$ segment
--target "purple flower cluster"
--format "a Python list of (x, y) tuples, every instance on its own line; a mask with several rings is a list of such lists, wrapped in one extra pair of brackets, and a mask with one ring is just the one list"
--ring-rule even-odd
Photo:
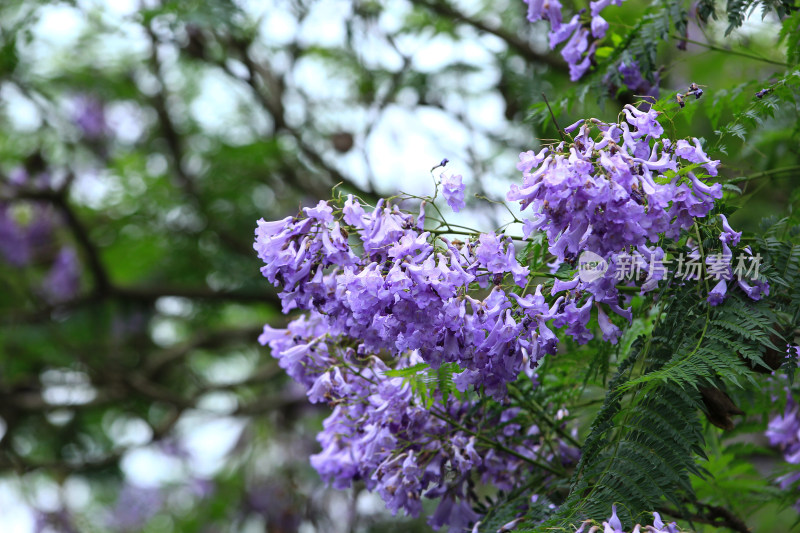
[[(676, 240), (700, 217), (706, 217), (722, 194), (720, 184), (705, 184), (701, 170), (714, 177), (719, 162), (709, 159), (698, 141), (663, 139), (657, 111), (624, 107), (622, 122), (612, 124), (593, 119), (570, 126), (568, 132), (578, 131), (571, 142), (520, 155), (523, 186), (513, 185), (507, 197), (538, 213), (522, 227), (526, 238), (534, 231), (544, 231), (557, 263), (573, 263), (586, 253), (605, 263), (606, 271), (588, 278), (580, 269), (573, 279), (534, 284), (528, 267), (518, 261), (513, 240), (504, 234), (476, 232), (463, 242), (446, 238), (438, 231), (424, 231), (424, 201), (417, 217), (382, 199), (372, 208), (351, 195), (308, 207), (279, 221), (258, 221), (254, 247), (263, 263), (262, 274), (278, 288), (284, 311), (306, 311), (285, 329), (265, 327), (259, 341), (270, 346), (281, 367), (306, 389), (310, 402), (326, 402), (334, 408), (318, 438), (323, 450), (311, 460), (322, 477), (340, 489), (359, 479), (382, 496), (390, 510), (419, 514), (423, 498), (439, 498), (439, 505), (429, 522), (436, 527), (447, 524), (459, 531), (477, 520), (470, 483), (478, 475), (484, 483), (503, 489), (514, 487), (529, 461), (572, 461), (576, 455), (563, 449), (559, 457), (543, 448), (539, 432), (507, 405), (507, 385), (524, 374), (536, 384), (533, 371), (546, 354), (556, 354), (559, 340), (553, 330), (562, 329), (580, 345), (594, 338), (589, 324), (594, 314), (604, 340), (616, 344), (622, 333), (612, 314), (631, 322), (631, 311), (616, 285), (625, 255), (640, 267), (663, 260), (666, 252), (657, 245), (663, 236)], [(453, 370), (454, 387), (462, 392), (479, 391), (475, 401), (429, 392), (432, 405), (424, 406), (411, 376), (444, 366)], [(444, 197), (455, 211), (463, 207), (463, 186), (459, 176), (441, 177)], [(721, 216), (723, 250), (737, 245), (740, 237)], [(651, 274), (641, 291), (655, 290), (664, 272)], [(487, 425), (500, 429), (489, 443), (479, 429)], [(656, 519), (654, 531), (674, 531)], [(615, 514), (608, 530), (619, 531)]]
[[(551, 253), (561, 261), (574, 259), (579, 252), (587, 250), (606, 258), (629, 247), (636, 247), (658, 242), (661, 233), (673, 239), (692, 225), (695, 217), (704, 217), (722, 195), (721, 184), (707, 185), (691, 171), (681, 172), (684, 166), (697, 163), (711, 176), (716, 175), (719, 162), (708, 158), (698, 141), (660, 139), (663, 129), (657, 120), (658, 112), (651, 110), (645, 112), (629, 105), (624, 108), (624, 122), (611, 124), (594, 119), (572, 125), (568, 130), (580, 128), (571, 143), (562, 142), (553, 149), (546, 148), (537, 154), (530, 152), (521, 154), (518, 168), (524, 173), (522, 187), (513, 184), (507, 196), (509, 201), (519, 201), (523, 209), (532, 206), (537, 218), (527, 225), (527, 230), (540, 229), (547, 232)], [(595, 137), (591, 134), (594, 126), (600, 134)]]
[[(800, 408), (794, 399), (791, 393), (787, 391), (787, 401), (784, 414), (775, 416), (769, 423), (765, 434), (768, 438), (772, 446), (778, 446), (782, 451), (786, 462), (792, 465), (800, 465)], [(795, 470), (779, 477), (777, 481), (783, 491), (795, 486), (800, 479), (800, 470)], [(800, 499), (793, 506), (800, 513)]]
[[(630, 533), (638, 533), (642, 532), (657, 533), (679, 533), (680, 530), (675, 522), (673, 522), (665, 525), (658, 512), (653, 512), (654, 519), (652, 525), (644, 526), (636, 524)], [(616, 505), (612, 506), (612, 515), (608, 520), (602, 522), (603, 530), (604, 533), (626, 533), (616, 513)], [(593, 524), (593, 520), (588, 520), (581, 525), (574, 533), (591, 533), (596, 531), (600, 532), (600, 527)]]
[[(611, 124), (594, 119), (579, 122), (567, 128), (569, 133), (579, 130), (570, 143), (562, 142), (556, 146), (522, 153), (517, 168), (523, 172), (523, 185), (512, 185), (507, 198), (535, 211), (534, 219), (524, 221), (523, 231), (526, 237), (538, 229), (547, 232), (550, 251), (559, 261), (572, 264), (587, 251), (606, 262), (607, 270), (589, 281), (579, 274), (569, 283), (555, 282), (553, 295), (567, 288), (565, 303), (579, 309), (570, 298), (585, 293), (592, 295), (579, 307), (588, 313), (587, 303), (594, 302), (598, 309), (598, 321), (606, 341), (615, 342), (620, 333), (599, 304), (607, 304), (612, 311), (630, 320), (630, 312), (619, 307), (619, 294), (616, 286), (625, 262), (633, 262), (637, 272), (648, 273), (647, 280), (641, 287), (643, 293), (655, 289), (666, 273), (666, 269), (648, 272), (648, 266), (662, 262), (665, 253), (658, 243), (662, 235), (674, 240), (692, 226), (696, 218), (705, 217), (722, 196), (721, 184), (708, 184), (694, 173), (699, 167), (711, 176), (716, 176), (719, 162), (706, 156), (698, 139), (673, 141), (664, 137), (656, 110), (644, 111), (628, 105), (623, 110), (625, 121)], [(719, 280), (707, 299), (712, 306), (724, 300), (731, 274), (732, 247), (738, 244), (741, 234), (730, 227), (725, 217), (721, 214), (722, 231), (719, 238), (723, 252), (706, 258), (706, 270), (719, 273)], [(737, 284), (749, 297), (756, 300), (769, 293), (768, 283), (756, 279), (738, 279)], [(579, 342), (587, 340), (586, 330), (574, 327), (569, 333)], [(690, 256), (699, 261), (699, 251), (696, 247)], [(743, 252), (753, 255), (748, 247)]]
[(570, 79), (577, 82), (591, 66), (597, 46), (597, 42), (605, 36), (609, 26), (608, 22), (601, 16), (601, 12), (611, 4), (621, 5), (624, 0), (599, 0), (590, 2), (590, 10), (591, 18), (590, 22), (581, 21), (582, 11), (574, 16), (567, 22), (563, 22), (562, 5), (558, 0), (524, 0), (528, 4), (527, 21), (534, 22), (541, 20), (546, 20), (550, 23), (549, 42), (550, 48), (554, 49), (560, 44), (566, 41), (561, 53), (569, 65)]
[[(328, 328), (363, 343), (364, 349), (374, 353), (385, 351), (396, 357), (417, 350), (423, 361), (437, 369), (442, 363), (456, 363), (466, 371), (459, 375), (459, 386), (475, 385), (498, 397), (505, 394), (505, 383), (517, 379), (526, 361), (533, 365), (546, 353), (555, 353), (557, 339), (545, 323), (558, 315), (560, 302), (548, 305), (539, 287), (523, 297), (501, 287), (506, 279), (523, 289), (528, 283), (529, 271), (517, 261), (512, 240), (489, 232), (466, 244), (432, 236), (429, 232), (420, 231), (412, 216), (386, 205), (382, 199), (370, 213), (354, 198), (349, 196), (340, 209), (321, 201), (316, 207), (303, 209), (303, 215), (274, 222), (259, 221), (255, 247), (265, 264), (261, 272), (274, 284), (283, 286), (280, 294), (285, 312), (295, 308), (315, 311), (326, 317)], [(478, 300), (470, 294), (472, 288), (492, 288)], [(350, 241), (363, 250), (361, 257), (356, 255)]]
[[(285, 330), (265, 327), (259, 341), (270, 346), (273, 355), (290, 376), (305, 386), (310, 402), (327, 402), (334, 411), (324, 422), (324, 430), (317, 436), (323, 450), (310, 459), (322, 478), (337, 488), (345, 488), (358, 479), (379, 493), (393, 514), (400, 510), (415, 516), (422, 512), (422, 498), (439, 499), (438, 507), (428, 520), (435, 529), (448, 524), (452, 531), (462, 531), (480, 517), (473, 509), (477, 497), (470, 487), (477, 477), (484, 484), (508, 491), (516, 486), (529, 470), (525, 458), (570, 464), (576, 460), (578, 451), (563, 444), (557, 458), (545, 443), (537, 428), (526, 424), (518, 409), (450, 399), (445, 402), (439, 394), (430, 409), (420, 406), (408, 380), (385, 375), (391, 368), (410, 368), (423, 362), (417, 351), (401, 355), (395, 361), (387, 361), (367, 350), (363, 344), (355, 345), (331, 329), (329, 317), (312, 312), (291, 322)], [(480, 434), (482, 426), (500, 428), (489, 445)]]

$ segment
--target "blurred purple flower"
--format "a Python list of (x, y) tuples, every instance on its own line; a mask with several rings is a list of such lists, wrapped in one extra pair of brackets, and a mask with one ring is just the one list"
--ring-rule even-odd
[(27, 265), (32, 259), (37, 249), (46, 246), (51, 240), (54, 221), (51, 210), (38, 204), (32, 204), (32, 220), (27, 224), (22, 224), (15, 215), (12, 204), (6, 203), (0, 203), (0, 253), (6, 262), (13, 266), (20, 267)]
[(653, 82), (648, 81), (642, 74), (639, 65), (637, 61), (630, 61), (626, 64), (623, 60), (618, 67), (618, 71), (626, 87), (635, 94), (639, 96), (650, 96), (656, 98), (659, 96), (659, 90), (660, 76), (658, 72), (653, 72)]
[(10, 208), (9, 204), (0, 204), (0, 251), (6, 262), (14, 266), (23, 266), (29, 262), (31, 254), (26, 237), (25, 229), (15, 220)]
[(69, 247), (64, 247), (60, 251), (49, 272), (42, 285), (42, 288), (47, 298), (53, 302), (59, 302), (67, 300), (73, 297), (78, 292), (80, 284), (80, 265), (77, 254), (73, 248)]
[(33, 533), (39, 533), (51, 532), (55, 531), (59, 533), (79, 533), (69, 513), (66, 509), (62, 508), (56, 511), (48, 512), (38, 510), (34, 511), (34, 520)]
[(248, 488), (243, 503), (245, 510), (262, 516), (270, 526), (270, 531), (297, 531), (304, 517), (304, 508), (296, 498), (296, 491), (279, 479), (269, 479)]
[(117, 531), (141, 531), (143, 526), (156, 514), (160, 511), (164, 503), (161, 490), (156, 488), (147, 488), (129, 484), (125, 484), (119, 493), (116, 504), (112, 510), (106, 524), (111, 529)]

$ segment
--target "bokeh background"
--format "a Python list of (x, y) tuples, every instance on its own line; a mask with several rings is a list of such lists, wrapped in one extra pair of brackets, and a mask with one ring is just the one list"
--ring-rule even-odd
[[(330, 195), (334, 186), (368, 200), (402, 191), (422, 196), (433, 193), (432, 167), (445, 157), (467, 185), (470, 225), (489, 229), (505, 210), (478, 197), (501, 200), (509, 182), (517, 179), (516, 155), (557, 134), (540, 104), (546, 94), (563, 126), (589, 114), (611, 120), (636, 94), (600, 73), (580, 86), (570, 83), (563, 59), (548, 49), (545, 25), (527, 23), (522, 1), (367, 0), (76, 0), (59, 2), (3, 0), (0, 11), (0, 531), (293, 532), (429, 531), (424, 521), (388, 516), (380, 499), (356, 487), (347, 491), (328, 490), (307, 463), (328, 408), (309, 404), (256, 339), (264, 323), (285, 324), (274, 290), (261, 276), (252, 243), (256, 219), (279, 219)], [(715, 145), (715, 125), (732, 112), (715, 98), (772, 76), (784, 54), (777, 42), (778, 21), (755, 14), (740, 30), (724, 37), (725, 23), (701, 25), (691, 17), (685, 52), (666, 42), (659, 53), (661, 95), (684, 89), (693, 81), (706, 86), (706, 96), (673, 121), (680, 134), (709, 138), (729, 178), (798, 161), (797, 147), (790, 142), (799, 117), (781, 114), (760, 124), (746, 144), (732, 135)], [(798, 192), (778, 175), (746, 193), (736, 227), (753, 228), (761, 215), (784, 209)], [(633, 0), (610, 10), (609, 22), (625, 27), (646, 14), (647, 4)]]

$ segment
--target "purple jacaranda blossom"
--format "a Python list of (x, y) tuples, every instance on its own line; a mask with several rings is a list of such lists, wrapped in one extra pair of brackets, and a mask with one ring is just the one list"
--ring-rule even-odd
[[(444, 363), (456, 363), (465, 370), (481, 372), (463, 374), (477, 379), (471, 383), (492, 395), (505, 396), (505, 384), (518, 378), (526, 360), (534, 364), (545, 354), (554, 352), (558, 341), (545, 322), (555, 314), (546, 308), (528, 321), (520, 321), (507, 294), (501, 287), (509, 277), (518, 287), (526, 287), (530, 270), (517, 261), (512, 239), (492, 233), (483, 234), (458, 248), (444, 238), (419, 231), (412, 217), (381, 201), (368, 213), (352, 197), (347, 199), (340, 215), (359, 225), (354, 227), (333, 215), (332, 207), (324, 203), (302, 212), (309, 218), (291, 217), (275, 222), (259, 221), (255, 247), (266, 264), (261, 273), (282, 289), (279, 295), (286, 311), (295, 308), (317, 311), (323, 324), (315, 335), (300, 335), (304, 340), (283, 351), (279, 363), (293, 378), (311, 387), (315, 382), (307, 382), (308, 358), (320, 357), (319, 338), (333, 330), (362, 341), (365, 349), (373, 352), (384, 351), (397, 355), (416, 350), (424, 362), (436, 367)], [(482, 302), (467, 297), (472, 282), (495, 287)], [(314, 388), (314, 402), (328, 397), (333, 375), (321, 378)], [(284, 334), (267, 326), (259, 341), (263, 343), (279, 342)], [(362, 258), (352, 255), (351, 243), (360, 240), (363, 247)]]
[(419, 213), (417, 219), (416, 228), (420, 231), (425, 231), (425, 209), (426, 201), (422, 201), (420, 204), (420, 208)]
[(598, 0), (590, 2), (590, 10), (592, 17), (598, 16), (604, 9), (612, 4), (612, 3), (618, 6), (622, 5), (623, 0)]
[(610, 319), (600, 305), (597, 305), (598, 323), (602, 332), (604, 340), (615, 344), (621, 335), (621, 331)]
[(630, 125), (636, 127), (638, 133), (645, 135), (649, 135), (656, 138), (660, 137), (664, 132), (663, 128), (660, 124), (657, 119), (659, 113), (652, 109), (646, 111), (640, 110), (630, 105), (626, 105), (623, 110), (627, 120)]
[(584, 344), (593, 338), (593, 334), (587, 326), (591, 317), (591, 311), (593, 300), (590, 296), (583, 305), (579, 306), (575, 300), (570, 301), (564, 305), (563, 312), (556, 316), (553, 323), (555, 327), (561, 328), (566, 325), (567, 327), (565, 333), (571, 337), (577, 344)]
[(604, 37), (609, 27), (608, 23), (602, 16), (598, 15), (591, 18), (591, 28), (592, 36), (598, 39)]
[[(591, 20), (589, 28), (584, 27), (580, 18), (580, 14), (574, 14), (567, 23), (562, 22), (563, 16), (561, 3), (556, 0), (550, 0), (546, 2), (539, 0), (524, 0), (528, 5), (527, 20), (531, 22), (542, 20), (548, 21), (550, 25), (550, 30), (548, 34), (550, 48), (554, 49), (564, 41), (568, 41), (561, 53), (568, 65), (572, 82), (580, 79), (591, 66), (599, 40), (605, 37), (609, 24), (600, 14), (602, 10), (610, 4), (611, 0), (601, 0), (597, 2), (591, 2)], [(622, 0), (613, 0), (617, 5), (621, 5)]]
[(549, 150), (549, 148), (544, 148), (537, 153), (530, 151), (520, 153), (519, 156), (520, 161), (517, 163), (516, 168), (520, 171), (524, 173), (528, 172), (532, 169), (539, 166), (545, 158), (546, 154)]
[(496, 274), (501, 274), (507, 272), (512, 273), (515, 282), (520, 286), (524, 287), (528, 277), (529, 269), (520, 265), (516, 260), (514, 247), (510, 239), (505, 239), (493, 233), (480, 234), (477, 247), (475, 249), (475, 255), (479, 267), (483, 267), (491, 273)]
[(23, 266), (30, 261), (31, 252), (25, 228), (21, 227), (13, 215), (11, 208), (8, 204), (0, 204), (0, 252), (6, 262), (14, 266)]
[[(636, 247), (657, 241), (663, 232), (672, 239), (693, 223), (694, 218), (705, 216), (722, 194), (720, 184), (708, 185), (691, 173), (679, 183), (677, 178), (665, 179), (664, 173), (679, 169), (680, 158), (668, 148), (673, 145), (670, 140), (657, 141), (663, 133), (656, 110), (643, 111), (627, 105), (624, 109), (625, 123), (609, 124), (593, 119), (581, 125), (570, 147), (547, 153), (538, 167), (525, 167), (522, 186), (512, 185), (507, 200), (519, 201), (523, 210), (532, 205), (536, 216), (523, 228), (527, 236), (537, 229), (546, 231), (552, 252), (560, 262), (574, 258), (583, 251), (588, 249), (604, 258), (629, 246)], [(589, 133), (595, 126), (602, 136), (596, 141)], [(710, 168), (717, 164), (705, 157)]]
[(722, 226), (723, 230), (719, 237), (722, 242), (727, 244), (731, 246), (736, 246), (739, 242), (741, 238), (742, 232), (736, 232), (731, 228), (725, 215), (721, 214), (719, 216), (722, 222)]
[(465, 207), (464, 196), (465, 185), (463, 185), (461, 175), (444, 174), (444, 172), (441, 177), (442, 192), (448, 205), (452, 208), (454, 212), (458, 212)]
[(628, 532), (623, 527), (621, 522), (616, 513), (616, 505), (612, 505), (612, 515), (608, 520), (602, 522), (602, 527), (595, 525), (593, 520), (586, 520), (574, 533), (592, 533), (597, 532), (608, 533), (642, 533), (646, 532), (653, 533), (680, 533), (681, 531), (675, 522), (673, 522), (665, 525), (658, 512), (653, 512), (653, 521), (652, 525), (642, 526), (637, 524)]
[(747, 296), (753, 300), (759, 300), (764, 296), (769, 296), (769, 285), (767, 282), (759, 280), (751, 280), (747, 281), (743, 279), (737, 280), (737, 284), (742, 291), (744, 291)]
[(583, 59), (578, 62), (569, 65), (570, 80), (576, 81), (582, 77), (584, 73), (588, 70), (591, 65), (591, 61), (593, 54), (594, 48), (594, 44), (589, 50), (589, 52)]
[(549, 32), (549, 40), (550, 48), (553, 49), (559, 44), (570, 38), (580, 27), (580, 17), (576, 13), (568, 23), (558, 25), (553, 27), (552, 31)]
[(366, 215), (364, 210), (360, 203), (354, 199), (353, 195), (348, 195), (343, 208), (343, 218), (346, 223), (357, 228), (363, 229), (366, 222), (364, 222)]
[(723, 279), (719, 281), (709, 293), (707, 300), (710, 305), (715, 306), (719, 305), (725, 298), (727, 290), (727, 281)]
[[(554, 458), (551, 448), (545, 445), (536, 427), (524, 427), (517, 417), (519, 408), (501, 408), (485, 411), (486, 405), (477, 405), (451, 397), (446, 401), (437, 393), (434, 407), (464, 426), (453, 427), (420, 405), (408, 382), (401, 378), (386, 376), (389, 370), (384, 361), (366, 351), (362, 345), (357, 349), (338, 346), (336, 326), (324, 315), (311, 313), (294, 320), (283, 331), (266, 326), (260, 340), (268, 344), (282, 367), (307, 388), (311, 401), (327, 401), (334, 407), (318, 437), (323, 450), (311, 458), (312, 465), (323, 479), (337, 488), (346, 488), (359, 479), (382, 497), (390, 511), (419, 515), (425, 498), (439, 499), (439, 505), (428, 523), (437, 528), (448, 524), (453, 532), (470, 527), (480, 516), (473, 509), (473, 495), (468, 489), (468, 480), (476, 474), (486, 483), (508, 491), (523, 477), (528, 464), (516, 457), (490, 449), (463, 428), (486, 423), (502, 426), (501, 442), (528, 457)], [(485, 301), (472, 304), (483, 309), (482, 319), (493, 324), (485, 342), (492, 347), (515, 341), (520, 326), (510, 317), (510, 305), (501, 290), (495, 290)], [(540, 292), (523, 298), (525, 311), (549, 312)], [(423, 362), (419, 351), (399, 354), (396, 368), (412, 367)], [(578, 459), (578, 452), (565, 443), (559, 443), (560, 459), (572, 465)], [(443, 469), (453, 472), (455, 476), (441, 476)]]
[(542, 9), (544, 4), (544, 0), (524, 0), (528, 4), (527, 17), (528, 22), (535, 22), (542, 19)]
[(589, 46), (588, 40), (590, 33), (588, 29), (578, 26), (562, 50), (562, 55), (567, 62), (571, 65), (578, 63), (582, 58), (584, 53), (588, 50)]
[(528, 7), (526, 17), (529, 22), (535, 22), (539, 20), (547, 20), (550, 24), (552, 28), (556, 28), (561, 25), (562, 17), (562, 4), (557, 0), (524, 0)]
[[(772, 418), (765, 433), (772, 446), (778, 446), (787, 452), (786, 455), (793, 458), (800, 450), (800, 416), (800, 410), (791, 393), (787, 392), (786, 399), (786, 404), (783, 415), (779, 415)], [(792, 463), (797, 465), (797, 460)]]
[(719, 164), (719, 160), (711, 160), (702, 149), (699, 139), (693, 137), (693, 144), (686, 140), (681, 139), (676, 142), (675, 151), (676, 155), (692, 163), (701, 163), (710, 176), (717, 176), (717, 168)]

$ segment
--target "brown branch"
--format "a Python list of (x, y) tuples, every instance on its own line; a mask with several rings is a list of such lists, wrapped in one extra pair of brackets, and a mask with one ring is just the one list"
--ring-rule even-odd
[(62, 213), (68, 226), (72, 232), (75, 239), (83, 251), (93, 277), (95, 282), (95, 294), (107, 294), (111, 285), (105, 268), (102, 263), (99, 251), (91, 240), (87, 229), (78, 218), (66, 199), (61, 193), (53, 197), (52, 202)]
[(259, 302), (277, 306), (281, 304), (280, 300), (274, 292), (215, 291), (209, 288), (203, 287), (152, 286), (141, 286), (139, 287), (114, 287), (112, 293), (118, 297), (135, 301), (152, 302), (163, 297), (181, 297), (189, 299), (216, 301), (249, 302), (255, 303)]
[(143, 372), (149, 376), (159, 373), (163, 368), (183, 358), (192, 351), (202, 348), (215, 348), (232, 341), (247, 339), (253, 341), (262, 330), (263, 325), (256, 325), (239, 328), (220, 330), (201, 335), (186, 342), (152, 355), (144, 366)]
[[(274, 122), (276, 131), (283, 131), (291, 135), (296, 141), (301, 153), (314, 165), (329, 175), (333, 183), (343, 183), (364, 199), (376, 201), (377, 198), (372, 190), (365, 190), (325, 160), (308, 142), (304, 140), (301, 132), (287, 123), (282, 102), (285, 86), (282, 78), (275, 76), (268, 65), (257, 64), (253, 61), (248, 52), (248, 43), (231, 39), (226, 43), (238, 51), (241, 60), (248, 72), (247, 83), (250, 87), (256, 99), (271, 116)], [(222, 62), (215, 63), (232, 77), (237, 78), (230, 70), (227, 64)]]
[(659, 513), (678, 518), (684, 518), (691, 521), (714, 526), (727, 528), (738, 533), (750, 533), (750, 529), (742, 519), (726, 508), (697, 502), (690, 502), (698, 507), (699, 512), (688, 514), (678, 510), (663, 506), (656, 509)]
[(76, 241), (82, 250), (95, 282), (94, 292), (99, 295), (108, 293), (111, 285), (105, 268), (102, 263), (99, 251), (91, 240), (87, 229), (80, 220), (66, 198), (67, 190), (63, 188), (57, 191), (44, 189), (18, 189), (12, 197), (3, 196), (2, 199), (8, 201), (15, 199), (22, 199), (44, 201), (49, 202), (62, 213), (67, 226), (71, 231)]
[(311, 406), (305, 396), (296, 395), (292, 396), (285, 394), (269, 396), (262, 397), (247, 404), (240, 405), (230, 416), (250, 416), (262, 414), (266, 412), (278, 410), (285, 411), (306, 406)]

